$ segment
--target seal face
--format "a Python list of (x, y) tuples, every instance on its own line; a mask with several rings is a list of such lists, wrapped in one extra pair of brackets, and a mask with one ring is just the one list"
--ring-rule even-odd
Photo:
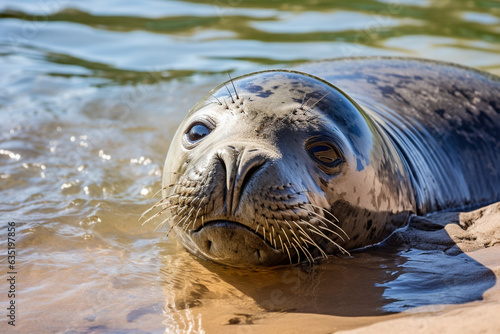
[(158, 203), (165, 206), (166, 220), (189, 251), (201, 257), (221, 263), (235, 266), (274, 265), (314, 260), (338, 252), (379, 242), (395, 229), (404, 225), (415, 208), (412, 189), (400, 156), (376, 123), (353, 101), (339, 89), (320, 79), (303, 73), (291, 71), (265, 71), (239, 77), (216, 88), (202, 99), (189, 113), (176, 132), (166, 159), (163, 180), (163, 199)]

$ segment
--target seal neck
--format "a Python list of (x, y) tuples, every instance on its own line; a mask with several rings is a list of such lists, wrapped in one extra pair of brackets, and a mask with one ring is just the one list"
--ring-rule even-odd
[(404, 118), (395, 111), (371, 101), (369, 108), (363, 103), (363, 108), (388, 138), (401, 159), (407, 176), (410, 181), (415, 202), (416, 214), (420, 215), (459, 207), (456, 200), (449, 195), (455, 193), (456, 189), (448, 189), (453, 185), (462, 189), (466, 194), (467, 188), (459, 172), (449, 168), (454, 165), (449, 162), (448, 155), (432, 135), (416, 120)]

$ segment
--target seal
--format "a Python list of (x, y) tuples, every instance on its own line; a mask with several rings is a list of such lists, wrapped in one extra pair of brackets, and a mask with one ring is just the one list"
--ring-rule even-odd
[(335, 254), (381, 242), (396, 229), (406, 225), (410, 216), (446, 210), (471, 208), (500, 200), (500, 79), (490, 74), (452, 64), (405, 58), (352, 58), (309, 63), (295, 70), (271, 70), (241, 76), (216, 87), (191, 109), (174, 136), (165, 163), (163, 178), (162, 199), (152, 207), (163, 208), (149, 219), (164, 216), (161, 225), (168, 224), (188, 251), (205, 259), (232, 266), (270, 266), (314, 261)]

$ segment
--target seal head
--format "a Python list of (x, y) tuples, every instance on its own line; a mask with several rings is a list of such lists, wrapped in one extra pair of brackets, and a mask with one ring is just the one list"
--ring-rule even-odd
[(275, 265), (315, 260), (339, 252), (376, 243), (382, 240), (395, 229), (405, 224), (410, 213), (414, 211), (413, 193), (399, 155), (379, 127), (351, 98), (329, 83), (307, 74), (293, 71), (266, 71), (249, 74), (224, 83), (210, 92), (192, 109), (179, 127), (172, 141), (164, 167), (162, 203), (168, 222), (186, 248), (198, 256), (224, 264), (235, 266)]

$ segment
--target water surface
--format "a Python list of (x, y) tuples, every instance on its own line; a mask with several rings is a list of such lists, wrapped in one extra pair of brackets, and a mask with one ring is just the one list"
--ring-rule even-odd
[[(312, 60), (350, 56), (389, 55), (420, 57), (450, 61), (500, 74), (500, 4), (495, 1), (306, 1), (122, 1), (4, 1), (0, 5), (0, 188), (1, 236), (6, 241), (8, 220), (16, 222), (18, 287), (18, 331), (47, 333), (154, 332), (192, 332), (231, 331), (230, 323), (250, 325), (287, 313), (307, 314), (305, 321), (321, 315), (338, 316), (339, 330), (378, 321), (383, 316), (404, 316), (403, 311), (424, 305), (458, 303), (479, 299), (490, 282), (469, 290), (462, 275), (442, 275), (458, 267), (480, 272), (485, 269), (465, 256), (451, 257), (441, 251), (430, 252), (416, 249), (357, 253), (353, 259), (336, 259), (315, 268), (291, 268), (263, 272), (237, 271), (200, 261), (190, 256), (153, 224), (142, 225), (138, 218), (156, 199), (151, 197), (159, 189), (163, 162), (176, 126), (198, 99), (228, 76), (271, 68), (284, 68)], [(437, 272), (430, 264), (437, 261), (444, 264)]]

